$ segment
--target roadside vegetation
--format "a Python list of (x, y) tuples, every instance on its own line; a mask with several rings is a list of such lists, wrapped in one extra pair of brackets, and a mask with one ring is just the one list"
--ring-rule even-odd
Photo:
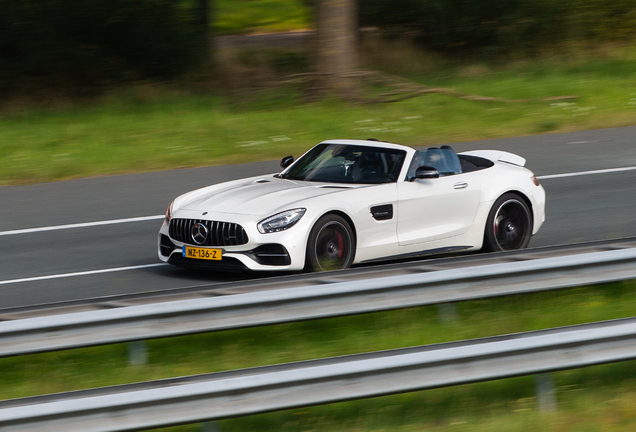
[[(506, 99), (527, 99), (527, 102), (475, 101), (437, 92), (393, 103), (368, 103), (373, 99), (396, 90), (378, 83), (361, 84), (355, 102), (326, 97), (311, 80), (316, 61), (311, 51), (299, 48), (245, 49), (230, 51), (218, 46), (210, 53), (205, 42), (209, 36), (311, 28), (314, 0), (179, 1), (141, 0), (131, 6), (124, 0), (76, 4), (74, 0), (48, 1), (41, 7), (17, 0), (6, 0), (7, 13), (0, 16), (0, 172), (0, 186), (95, 176), (276, 159), (288, 154), (298, 155), (319, 141), (332, 138), (371, 138), (418, 146), (473, 140), (631, 125), (636, 124), (636, 24), (636, 8), (630, 0), (575, 0), (565, 3), (528, 0), (465, 0), (459, 8), (457, 2), (413, 0), (371, 0), (361, 2), (358, 17), (361, 28), (358, 68), (385, 72), (419, 85), (448, 88), (466, 94)], [(569, 99), (540, 100), (557, 96), (576, 96)]]
[(236, 1), (228, 0), (217, 0), (212, 3), (215, 10), (216, 18), (213, 26), (215, 34), (220, 35), (252, 34), (268, 32), (295, 31), (312, 27), (309, 8), (303, 0), (279, 0), (241, 1), (239, 7)]
[[(347, 317), (148, 341), (149, 365), (127, 366), (125, 344), (0, 359), (0, 398), (4, 399), (264, 365), (474, 338), (633, 316), (636, 309), (636, 283), (626, 283), (458, 303), (456, 321), (440, 322), (437, 306), (425, 307)], [(476, 430), (529, 430), (570, 431), (632, 430), (636, 423), (636, 375), (633, 361), (554, 373), (559, 408), (556, 413), (539, 413), (536, 406), (533, 377), (523, 377), (426, 391), (220, 421), (221, 431), (268, 430), (274, 431), (327, 430), (360, 431), (394, 430), (405, 431), (429, 429), (443, 431)], [(183, 426), (170, 431), (196, 431), (196, 426)]]
[[(277, 159), (289, 154), (297, 156), (319, 141), (336, 138), (366, 139), (371, 137), (408, 145), (422, 146), (453, 142), (632, 125), (636, 122), (636, 50), (630, 47), (607, 47), (571, 54), (554, 53), (535, 59), (524, 59), (502, 64), (449, 61), (434, 55), (418, 53), (407, 43), (370, 41), (362, 56), (366, 67), (401, 75), (421, 84), (449, 88), (466, 93), (512, 99), (538, 99), (574, 94), (577, 99), (513, 103), (473, 101), (442, 94), (430, 94), (399, 102), (350, 104), (333, 99), (308, 101), (300, 84), (255, 88), (253, 76), (284, 77), (289, 71), (276, 68), (302, 69), (302, 58), (297, 54), (285, 56), (278, 52), (266, 54), (247, 53), (229, 60), (234, 62), (221, 82), (226, 91), (209, 91), (207, 78), (199, 76), (188, 83), (139, 83), (82, 101), (57, 99), (35, 104), (25, 98), (5, 102), (0, 108), (0, 185), (23, 184), (81, 177)], [(369, 93), (385, 91), (369, 87)]]

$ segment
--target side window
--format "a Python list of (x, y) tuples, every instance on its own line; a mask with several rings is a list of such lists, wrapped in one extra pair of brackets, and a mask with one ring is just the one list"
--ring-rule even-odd
[(425, 161), (426, 159), (426, 151), (417, 151), (413, 157), (407, 173), (407, 179), (408, 179), (412, 178), (415, 174), (415, 172), (418, 167), (426, 165)]
[(425, 151), (417, 151), (414, 156), (408, 171), (407, 178), (412, 178), (415, 174), (416, 169), (421, 166), (431, 166), (439, 171), (440, 176), (446, 176), (458, 174), (462, 172), (461, 165), (458, 157), (452, 149), (448, 146), (442, 146), (442, 148), (431, 147)]

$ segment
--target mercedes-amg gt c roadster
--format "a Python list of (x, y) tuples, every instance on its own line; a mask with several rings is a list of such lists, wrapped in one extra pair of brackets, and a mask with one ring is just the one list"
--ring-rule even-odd
[(316, 145), (298, 159), (288, 156), (281, 160), (282, 172), (212, 185), (177, 197), (167, 208), (165, 220), (158, 235), (158, 255), (162, 261), (181, 266), (223, 270), (296, 271), (306, 269), (313, 271), (343, 269), (357, 263), (474, 250), (500, 251), (525, 248), (544, 222), (545, 192), (531, 171), (525, 168), (525, 158), (504, 151), (482, 150), (457, 154), (448, 146), (434, 147), (421, 151), (405, 146), (369, 140), (329, 140)]

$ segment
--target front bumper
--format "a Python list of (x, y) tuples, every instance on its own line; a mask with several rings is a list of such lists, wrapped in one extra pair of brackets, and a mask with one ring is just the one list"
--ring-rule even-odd
[(222, 260), (216, 261), (188, 258), (182, 255), (184, 246), (202, 247), (192, 243), (184, 243), (170, 237), (169, 225), (164, 221), (158, 235), (158, 256), (161, 261), (180, 266), (225, 271), (242, 271), (246, 270), (261, 271), (294, 271), (303, 270), (305, 263), (305, 251), (307, 227), (303, 227), (300, 222), (310, 223), (310, 221), (301, 221), (289, 230), (273, 233), (261, 234), (256, 230), (254, 222), (239, 221), (247, 232), (249, 240), (246, 244), (235, 246), (213, 246), (223, 250)]

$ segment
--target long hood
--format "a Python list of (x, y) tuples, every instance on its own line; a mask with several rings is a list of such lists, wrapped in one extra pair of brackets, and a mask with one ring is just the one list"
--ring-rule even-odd
[(209, 212), (267, 216), (277, 211), (289, 209), (296, 205), (301, 206), (303, 201), (316, 197), (344, 191), (362, 185), (342, 185), (307, 182), (300, 182), (276, 178), (270, 175), (223, 183), (197, 190), (187, 194), (176, 200), (176, 207), (180, 210), (205, 211)]

